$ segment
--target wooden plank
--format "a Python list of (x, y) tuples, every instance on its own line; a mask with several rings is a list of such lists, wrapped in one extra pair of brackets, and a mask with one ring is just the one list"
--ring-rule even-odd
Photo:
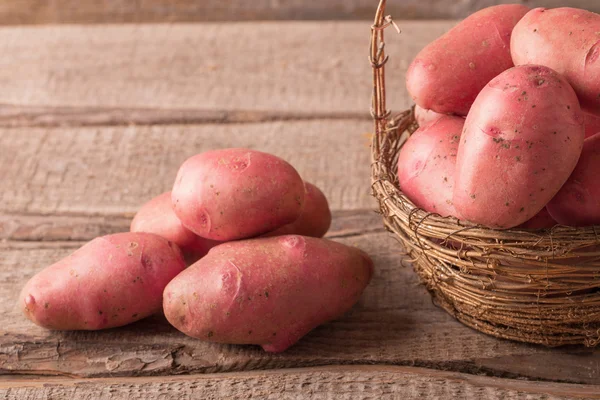
[[(134, 2), (125, 0), (108, 1), (80, 0), (54, 0), (50, 1), (34, 0), (13, 0), (0, 3), (0, 24), (110, 23), (124, 22), (225, 21), (289, 19), (339, 20), (344, 19), (371, 19), (375, 12), (376, 3), (372, 0), (331, 0), (323, 1), (289, 0), (283, 1), (261, 0), (246, 1), (240, 0), (205, 0), (200, 2), (192, 0), (138, 0)], [(407, 18), (461, 18), (481, 8), (496, 4), (510, 2), (505, 0), (465, 0), (458, 2), (449, 2), (441, 0), (405, 0), (401, 2), (389, 2), (388, 12), (398, 17)], [(532, 6), (567, 6), (582, 7), (598, 11), (600, 7), (595, 0), (509, 0), (513, 3), (522, 3)]]
[(359, 366), (337, 366), (250, 372), (162, 377), (78, 379), (52, 378), (14, 378), (6, 376), (0, 378), (0, 396), (7, 400), (36, 400), (77, 398), (102, 400), (162, 398), (167, 399), (259, 398), (264, 399), (294, 399), (298, 398), (327, 399), (371, 398), (382, 399), (440, 399), (457, 398), (510, 400), (540, 398), (551, 400), (580, 398), (595, 399), (600, 398), (600, 386), (563, 384), (492, 378), (409, 367), (363, 365)]
[(328, 365), (359, 364), (385, 364), (415, 366), (466, 373), (483, 374), (511, 378), (524, 378), (600, 385), (600, 351), (581, 347), (550, 349), (495, 339), (465, 327), (434, 305), (412, 270), (401, 266), (404, 260), (400, 246), (386, 233), (371, 233), (337, 239), (343, 243), (355, 245), (365, 250), (374, 258), (376, 274), (358, 304), (343, 317), (316, 329), (283, 354), (268, 354), (256, 347), (211, 344), (187, 337), (170, 327), (163, 317), (157, 316), (123, 328), (94, 332), (52, 332), (34, 326), (20, 314), (15, 305), (19, 290), (28, 278), (43, 267), (69, 254), (78, 243), (68, 242), (35, 243), (8, 241), (0, 244), (0, 297), (4, 300), (0, 305), (0, 372), (46, 374), (88, 377), (111, 376), (164, 375), (176, 373), (208, 373)]
[[(0, 103), (24, 106), (54, 107), (59, 106), (126, 108), (271, 111), (298, 113), (358, 113), (362, 116), (369, 111), (372, 82), (371, 67), (367, 59), (370, 22), (307, 22), (174, 24), (86, 26), (0, 27), (0, 48), (3, 54), (0, 72)], [(410, 61), (423, 46), (452, 26), (453, 22), (401, 22), (403, 35), (389, 33), (387, 50), (391, 57), (388, 72), (390, 106), (398, 112), (411, 104), (404, 86), (405, 72)]]
[(0, 129), (0, 212), (5, 213), (112, 215), (135, 212), (143, 202), (164, 191), (170, 190), (180, 164), (191, 155), (210, 149), (232, 147), (247, 147), (272, 153), (282, 157), (294, 165), (304, 178), (323, 189), (333, 210), (345, 210), (374, 208), (375, 203), (370, 194), (370, 152), (367, 134), (371, 129), (371, 122), (363, 120), (317, 120), (278, 122), (259, 124), (136, 126), (119, 126), (94, 128)]

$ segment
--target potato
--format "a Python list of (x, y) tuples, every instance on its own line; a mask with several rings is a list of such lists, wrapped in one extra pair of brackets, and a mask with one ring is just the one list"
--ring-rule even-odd
[(471, 15), (445, 34), (425, 47), (416, 57), (409, 67), (406, 77), (407, 88), (415, 103), (425, 109), (429, 109), (438, 113), (449, 114), (466, 115), (480, 90), (492, 79), (505, 70), (513, 66), (509, 47), (512, 29), (515, 25), (530, 9), (526, 6), (510, 4), (488, 7)]
[(171, 197), (171, 191), (162, 194), (152, 199), (143, 205), (137, 213), (131, 223), (130, 228), (130, 232), (142, 232), (153, 233), (162, 237), (176, 244), (183, 252), (188, 260), (193, 260), (193, 262), (202, 257), (213, 247), (223, 242), (210, 240), (199, 236), (184, 227), (173, 211)]
[(552, 228), (554, 226), (558, 224), (552, 217), (545, 206), (540, 212), (530, 219), (517, 227), (517, 228), (535, 230)]
[(431, 110), (427, 110), (415, 104), (414, 113), (415, 119), (421, 128), (422, 127), (432, 122), (445, 115), (446, 114), (440, 114), (435, 112)]
[(94, 239), (64, 259), (46, 268), (31, 278), (22, 290), (19, 299), (19, 304), (25, 315), (36, 324), (45, 328), (56, 330), (97, 330), (125, 325), (149, 316), (161, 310), (162, 293), (166, 285), (186, 267), (180, 249), (171, 242), (159, 236), (147, 233), (119, 233)]
[(182, 332), (190, 336), (213, 342), (236, 344), (256, 344), (270, 352), (282, 352), (318, 325), (340, 316), (355, 304), (373, 275), (373, 263), (364, 252), (332, 241), (295, 235), (278, 236), (225, 243), (210, 250), (206, 256), (179, 275), (164, 290), (164, 312), (169, 322)]
[(600, 113), (600, 42), (598, 34), (600, 30), (600, 15), (584, 10), (573, 8), (558, 8), (554, 9), (536, 8), (527, 13), (519, 23), (514, 28), (511, 45), (512, 57), (515, 65), (538, 64), (551, 68), (566, 77), (577, 93), (582, 107), (585, 111), (592, 113)]
[(563, 225), (580, 226), (600, 225), (600, 135), (595, 135), (585, 140), (581, 157), (574, 171), (555, 197), (551, 200), (547, 207), (549, 212), (554, 219)]
[(420, 128), (414, 132), (401, 149), (398, 161), (398, 176), (400, 188), (416, 206), (430, 212), (437, 213), (443, 216), (457, 216), (452, 201), (456, 158), (461, 134), (465, 120), (461, 117), (451, 116), (442, 116), (435, 121)]
[(305, 182), (305, 197), (304, 206), (300, 215), (297, 220), (278, 229), (264, 235), (265, 237), (278, 236), (292, 234), (315, 237), (322, 237), (326, 234), (330, 227), (332, 218), (327, 199), (318, 187), (308, 182)]
[(174, 212), (186, 228), (203, 237), (214, 240), (224, 241), (250, 237), (269, 232), (294, 221), (299, 217), (304, 203), (304, 183), (295, 169), (281, 158), (265, 153), (248, 149), (234, 148), (206, 152), (189, 158), (180, 168), (172, 192), (172, 199)]
[(590, 137), (600, 132), (600, 116), (597, 116), (593, 114), (585, 113), (584, 112), (584, 116), (585, 136), (586, 138)]
[(581, 153), (584, 138), (583, 115), (574, 91), (562, 76), (547, 67), (530, 65), (513, 68), (501, 74), (490, 82), (478, 96), (466, 120), (458, 151), (453, 200), (455, 208), (462, 218), (494, 228), (511, 228), (521, 224), (540, 212), (565, 182), (573, 170)]

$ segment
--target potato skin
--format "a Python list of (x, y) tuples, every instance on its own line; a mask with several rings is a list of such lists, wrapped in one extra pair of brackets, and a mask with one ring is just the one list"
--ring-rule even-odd
[(528, 65), (512, 68), (493, 79), (481, 92), (467, 117), (458, 152), (453, 201), (455, 207), (462, 218), (494, 228), (512, 228), (528, 220), (542, 210), (571, 174), (581, 153), (584, 138), (583, 117), (575, 92), (564, 78), (551, 69), (541, 66)]
[(29, 280), (20, 293), (19, 306), (30, 320), (42, 327), (55, 330), (96, 330), (126, 325), (149, 316), (161, 310), (162, 292), (167, 283), (186, 267), (180, 250), (174, 244), (159, 236), (147, 233), (119, 233), (94, 239), (67, 257), (39, 272)]
[(594, 115), (595, 114), (584, 113), (585, 136), (585, 138), (591, 137), (592, 136), (600, 132), (600, 116)]
[(251, 237), (266, 233), (296, 220), (301, 212), (304, 200), (304, 184), (298, 173), (290, 164), (275, 156), (265, 153), (248, 149), (234, 148), (206, 152), (189, 158), (180, 168), (172, 192), (172, 199), (174, 212), (186, 228), (203, 237), (214, 240), (225, 241)]
[(263, 235), (265, 237), (278, 236), (292, 234), (319, 238), (324, 236), (330, 228), (332, 217), (327, 199), (321, 190), (317, 187), (309, 182), (305, 182), (305, 197), (304, 206), (297, 220), (276, 230)]
[(318, 325), (340, 316), (354, 305), (369, 282), (373, 272), (373, 263), (364, 252), (332, 241), (295, 235), (282, 236), (224, 243), (210, 250), (208, 255), (177, 276), (164, 290), (164, 312), (169, 322), (186, 335), (213, 342), (236, 344), (256, 344), (270, 352), (282, 352)]
[(549, 212), (555, 220), (564, 225), (577, 226), (581, 226), (600, 225), (600, 135), (595, 135), (585, 140), (582, 153), (578, 163), (572, 174), (557, 194), (550, 202), (547, 207)]
[(174, 243), (181, 249), (188, 260), (196, 261), (205, 255), (213, 247), (223, 242), (211, 240), (201, 237), (184, 227), (173, 211), (171, 197), (171, 191), (162, 194), (152, 199), (143, 205), (136, 214), (130, 225), (130, 232), (144, 232), (156, 234)]
[(415, 104), (414, 113), (415, 119), (420, 127), (422, 127), (428, 124), (433, 122), (446, 114), (437, 113), (431, 110), (427, 110)]
[(530, 219), (517, 227), (517, 228), (522, 229), (536, 230), (543, 229), (547, 229), (551, 228), (557, 224), (557, 223), (548, 212), (547, 207), (544, 207), (540, 212)]
[(450, 116), (442, 116), (433, 122), (421, 127), (413, 133), (401, 149), (398, 161), (398, 176), (400, 188), (416, 206), (430, 212), (439, 214), (443, 216), (457, 216), (452, 200), (455, 175), (456, 159), (461, 134), (465, 121), (462, 117)]
[(509, 46), (513, 27), (530, 9), (523, 5), (510, 4), (488, 7), (471, 15), (445, 34), (425, 47), (416, 57), (409, 67), (406, 77), (407, 88), (416, 104), (423, 108), (444, 114), (466, 115), (480, 90), (494, 77), (513, 66)]
[(585, 111), (592, 113), (600, 113), (600, 38), (597, 33), (600, 32), (600, 15), (580, 9), (564, 7), (552, 9), (536, 8), (527, 13), (514, 29), (511, 41), (511, 53), (515, 65), (538, 64), (546, 66), (553, 69), (564, 76), (574, 88), (579, 98), (581, 106)]

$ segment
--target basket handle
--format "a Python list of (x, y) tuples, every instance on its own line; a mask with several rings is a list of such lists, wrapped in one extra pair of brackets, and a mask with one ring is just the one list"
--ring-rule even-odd
[[(401, 32), (390, 16), (385, 16), (385, 12), (386, 0), (380, 0), (376, 13), (373, 25), (371, 27), (371, 38), (369, 60), (373, 70), (373, 86), (371, 110), (371, 114), (375, 123), (375, 139), (380, 138), (383, 133), (387, 129), (391, 112), (386, 109), (385, 76), (384, 67), (389, 57), (385, 54), (384, 29), (390, 26), (394, 26), (398, 32)], [(374, 140), (376, 144), (380, 140)]]

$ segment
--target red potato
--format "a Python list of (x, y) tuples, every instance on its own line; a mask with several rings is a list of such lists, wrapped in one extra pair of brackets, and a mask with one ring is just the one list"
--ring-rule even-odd
[(581, 226), (600, 225), (600, 135), (595, 135), (585, 140), (581, 157), (574, 171), (555, 197), (551, 200), (547, 207), (549, 212), (555, 220), (564, 225), (577, 226)]
[(19, 305), (27, 317), (36, 324), (45, 328), (56, 330), (95, 330), (122, 326), (144, 318), (161, 311), (162, 293), (167, 284), (186, 267), (181, 252), (177, 246), (163, 238), (149, 233), (119, 233), (94, 239), (64, 259), (46, 268), (30, 279), (22, 290), (19, 299)]
[(360, 250), (327, 240), (294, 235), (231, 242), (215, 247), (202, 259), (179, 275), (164, 289), (164, 312), (169, 322), (186, 335), (213, 342), (236, 344), (256, 344), (270, 352), (280, 352), (285, 350), (314, 328), (345, 313), (356, 303), (373, 275), (373, 264), (370, 258)]
[(553, 9), (537, 8), (527, 13), (514, 29), (511, 44), (512, 57), (515, 65), (538, 64), (546, 66), (553, 69), (564, 76), (574, 88), (579, 98), (581, 106), (586, 112), (600, 114), (600, 38), (598, 34), (600, 30), (600, 15), (584, 10), (573, 8), (557, 8)]
[(174, 243), (183, 251), (187, 258), (195, 261), (203, 256), (213, 247), (223, 242), (211, 240), (201, 237), (184, 227), (172, 209), (171, 192), (166, 192), (148, 201), (143, 205), (135, 216), (131, 223), (130, 232), (144, 232), (153, 233), (162, 237)]
[(431, 110), (427, 110), (415, 104), (414, 113), (415, 119), (421, 128), (422, 127), (432, 122), (445, 115), (443, 114), (437, 113)]
[(432, 123), (419, 128), (407, 141), (402, 148), (398, 160), (398, 176), (400, 188), (416, 206), (430, 212), (438, 213), (443, 216), (457, 216), (452, 200), (455, 175), (456, 159), (461, 134), (465, 120), (461, 117), (443, 116)]
[(542, 229), (548, 229), (558, 224), (552, 217), (545, 206), (540, 212), (530, 219), (522, 224), (518, 226), (518, 228), (535, 230)]
[(213, 240), (226, 241), (261, 235), (293, 222), (299, 217), (303, 207), (305, 190), (303, 181), (295, 169), (281, 158), (265, 153), (247, 149), (234, 148), (206, 152), (192, 157), (183, 163), (178, 173), (172, 192), (173, 210), (184, 226), (200, 236)]
[(319, 238), (324, 236), (330, 228), (332, 218), (327, 199), (321, 190), (317, 187), (309, 182), (305, 182), (305, 197), (304, 206), (300, 215), (297, 220), (274, 231), (268, 233), (262, 236), (268, 237), (294, 234)]
[(415, 103), (425, 109), (429, 109), (441, 114), (453, 114), (466, 116), (477, 95), (491, 79), (513, 66), (509, 47), (513, 26), (530, 10), (526, 6), (510, 4), (488, 7), (471, 15), (445, 34), (425, 47), (416, 57), (409, 67), (406, 78), (407, 88)]
[(458, 151), (453, 200), (456, 210), (464, 219), (494, 228), (511, 228), (521, 224), (540, 212), (561, 187), (574, 169), (581, 152), (584, 138), (583, 117), (575, 92), (561, 75), (546, 67), (529, 65), (512, 68), (499, 75), (486, 86), (477, 98), (466, 120)]
[(592, 136), (600, 132), (600, 116), (597, 116), (593, 114), (585, 113), (584, 114), (585, 136), (587, 138)]

